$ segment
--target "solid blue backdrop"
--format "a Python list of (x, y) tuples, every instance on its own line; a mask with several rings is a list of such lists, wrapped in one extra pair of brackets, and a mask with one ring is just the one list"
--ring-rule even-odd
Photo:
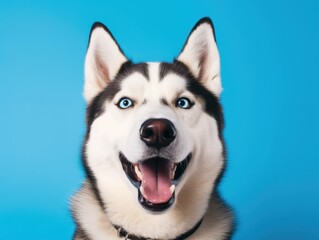
[(228, 169), (221, 185), (222, 194), (237, 212), (238, 226), (234, 240), (301, 240), (319, 239), (319, 155), (318, 151), (319, 121), (318, 105), (319, 79), (318, 74), (319, 64), (319, 5), (317, 1), (279, 1), (275, 0), (259, 1), (248, 0), (236, 1), (112, 1), (12, 1), (2, 0), (0, 4), (0, 102), (1, 106), (0, 129), (0, 239), (6, 240), (19, 239), (70, 239), (75, 228), (68, 209), (68, 201), (73, 192), (79, 187), (84, 176), (80, 163), (80, 147), (85, 128), (85, 104), (82, 97), (83, 67), (90, 27), (94, 21), (101, 21), (109, 27), (128, 57), (136, 61), (169, 61), (178, 54), (190, 30), (197, 20), (204, 16), (210, 16), (214, 21), (221, 58), (222, 76), (224, 91), (222, 95), (226, 120), (225, 137), (228, 149)]

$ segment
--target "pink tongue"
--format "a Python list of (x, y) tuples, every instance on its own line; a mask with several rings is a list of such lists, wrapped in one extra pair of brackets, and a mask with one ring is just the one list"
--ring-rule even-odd
[(158, 204), (168, 202), (172, 196), (172, 194), (170, 190), (171, 184), (172, 164), (167, 160), (159, 158), (154, 158), (139, 164), (139, 169), (142, 175), (142, 187), (144, 188), (143, 195), (145, 199), (152, 203)]

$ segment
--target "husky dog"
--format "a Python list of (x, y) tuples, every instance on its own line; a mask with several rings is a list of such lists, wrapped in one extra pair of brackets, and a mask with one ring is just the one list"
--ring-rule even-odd
[(219, 97), (222, 90), (220, 74), (220, 62), (212, 21), (208, 18), (203, 18), (193, 28), (180, 54), (172, 63), (158, 62), (134, 63), (127, 59), (109, 30), (102, 23), (96, 23), (92, 26), (85, 64), (85, 77), (84, 94), (87, 104), (87, 130), (82, 153), (83, 162), (87, 177), (81, 188), (72, 199), (72, 214), (77, 226), (74, 239), (111, 240), (121, 239), (142, 240), (152, 239), (161, 240), (221, 240), (230, 239), (233, 231), (233, 215), (231, 210), (218, 194), (218, 185), (225, 168), (225, 151), (222, 132), (223, 128), (223, 115)]

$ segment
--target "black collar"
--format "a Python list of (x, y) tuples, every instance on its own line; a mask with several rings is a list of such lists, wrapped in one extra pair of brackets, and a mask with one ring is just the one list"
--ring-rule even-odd
[[(126, 240), (160, 240), (158, 239), (153, 239), (142, 237), (137, 236), (129, 234), (126, 230), (119, 226), (115, 225), (113, 225), (114, 227), (117, 231), (119, 237), (123, 237)], [(174, 239), (171, 240), (183, 240), (192, 235), (200, 226), (203, 220), (203, 217), (193, 228), (186, 232)]]

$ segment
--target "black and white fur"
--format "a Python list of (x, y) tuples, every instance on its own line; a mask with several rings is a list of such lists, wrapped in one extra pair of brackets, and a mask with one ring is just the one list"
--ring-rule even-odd
[[(88, 105), (87, 112), (87, 131), (83, 147), (83, 162), (87, 177), (81, 188), (72, 198), (72, 213), (77, 226), (74, 239), (110, 240), (123, 239), (117, 236), (117, 231), (114, 226), (119, 226), (132, 235), (143, 238), (167, 240), (174, 239), (191, 229), (203, 218), (200, 227), (187, 240), (219, 240), (230, 239), (233, 231), (233, 217), (232, 212), (219, 195), (217, 187), (225, 168), (225, 151), (222, 132), (223, 128), (223, 115), (219, 100), (222, 90), (220, 74), (220, 60), (215, 38), (213, 24), (209, 18), (203, 18), (193, 28), (179, 56), (171, 63), (150, 62), (135, 64), (127, 59), (109, 30), (102, 23), (95, 23), (92, 28), (85, 63), (85, 78), (84, 95)], [(142, 207), (138, 200), (138, 190), (129, 180), (124, 171), (119, 156), (120, 152), (133, 164), (152, 157), (162, 157), (176, 164), (183, 160), (191, 152), (192, 158), (179, 183), (175, 189), (175, 203), (164, 211), (153, 212)], [(168, 119), (176, 127), (176, 139), (168, 146), (156, 151), (147, 146), (140, 138), (139, 133), (142, 123), (149, 119)], [(176, 100), (186, 96), (194, 105), (188, 109), (183, 109), (176, 106)], [(118, 103), (122, 97), (128, 97), (134, 101), (134, 106), (127, 109), (119, 109)]]

